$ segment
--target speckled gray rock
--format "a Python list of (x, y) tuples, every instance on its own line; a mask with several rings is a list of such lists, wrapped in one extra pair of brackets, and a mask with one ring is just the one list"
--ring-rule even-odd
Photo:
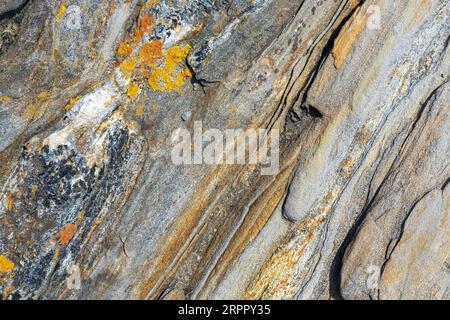
[[(0, 7), (0, 192), (0, 296), (4, 299), (262, 299), (450, 299), (449, 216), (450, 138), (449, 133), (450, 61), (450, 0), (403, 1), (225, 0), (32, 1), (3, 1)], [(202, 120), (204, 128), (253, 128), (280, 129), (279, 173), (271, 176), (261, 175), (261, 165), (177, 165), (170, 160), (174, 133), (182, 129), (194, 130), (194, 122)]]
[(26, 0), (3, 0), (1, 4), (0, 2), (0, 15), (2, 15), (18, 9), (22, 6), (28, 1)]

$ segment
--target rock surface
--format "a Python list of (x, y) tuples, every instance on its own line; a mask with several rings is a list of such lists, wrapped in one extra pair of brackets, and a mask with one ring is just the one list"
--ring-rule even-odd
[[(5, 299), (421, 299), (450, 299), (450, 179), (450, 0), (295, 0), (113, 0), (6, 1), (0, 4), (0, 298)], [(262, 175), (262, 165), (176, 165), (171, 161), (172, 133), (181, 128), (192, 130), (201, 119), (204, 128), (262, 128), (281, 131), (278, 174)]]

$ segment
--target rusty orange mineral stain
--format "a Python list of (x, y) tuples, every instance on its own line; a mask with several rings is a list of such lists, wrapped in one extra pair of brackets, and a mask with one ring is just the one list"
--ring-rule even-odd
[(13, 262), (3, 255), (0, 255), (0, 272), (4, 273), (8, 273), (12, 271), (13, 270), (15, 265)]
[(365, 13), (359, 7), (353, 16), (347, 21), (342, 30), (342, 31), (336, 39), (332, 51), (332, 55), (335, 61), (335, 65), (337, 69), (341, 68), (345, 61), (347, 56), (350, 52), (358, 38), (359, 34), (363, 31), (365, 24), (366, 18)]
[(68, 244), (75, 234), (76, 230), (76, 226), (74, 224), (68, 223), (62, 231), (60, 231), (60, 242), (63, 246), (64, 245)]

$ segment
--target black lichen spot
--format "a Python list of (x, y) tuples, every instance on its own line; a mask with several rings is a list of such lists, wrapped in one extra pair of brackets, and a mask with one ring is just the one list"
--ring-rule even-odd
[[(17, 282), (14, 286), (19, 287), (25, 298), (40, 289), (49, 278), (57, 283), (61, 283), (66, 274), (61, 265), (54, 262), (55, 248), (43, 252), (42, 247), (48, 247), (49, 240), (58, 236), (58, 232), (68, 223), (72, 223), (80, 217), (79, 213), (83, 210), (83, 218), (78, 228), (79, 232), (70, 243), (60, 248), (59, 259), (63, 260), (68, 254), (72, 257), (77, 256), (94, 220), (105, 206), (109, 206), (124, 191), (129, 168), (135, 164), (133, 160), (137, 150), (141, 150), (141, 139), (132, 139), (128, 128), (120, 120), (112, 125), (104, 137), (104, 156), (103, 161), (88, 166), (87, 155), (67, 145), (60, 145), (55, 148), (44, 147), (36, 149), (26, 145), (22, 148), (17, 175), (18, 179), (13, 186), (21, 196), (14, 203), (15, 213), (13, 218), (16, 230), (20, 230), (29, 238), (32, 233), (33, 243), (17, 243), (13, 245), (20, 250), (22, 259), (20, 268), (15, 275)], [(0, 242), (4, 233), (0, 225)]]
[(12, 20), (8, 20), (7, 22), (0, 25), (0, 55), (6, 52), (14, 43), (17, 37), (19, 30), (19, 25), (13, 18)]
[(29, 1), (24, 1), (24, 3), (20, 6), (14, 10), (5, 13), (0, 16), (0, 56), (4, 53), (14, 44), (18, 37), (20, 30), (20, 26), (22, 21), (24, 9)]

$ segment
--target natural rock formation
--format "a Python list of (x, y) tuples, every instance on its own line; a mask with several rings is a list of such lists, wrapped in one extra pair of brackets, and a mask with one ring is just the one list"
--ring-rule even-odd
[[(2, 0), (0, 9), (0, 294), (3, 299), (338, 299), (450, 299), (450, 186), (450, 107), (450, 0), (146, 0)], [(178, 165), (170, 158), (181, 129), (195, 130), (199, 120), (205, 129), (260, 128), (280, 131), (278, 172), (264, 176), (263, 164), (217, 165), (204, 164)]]

